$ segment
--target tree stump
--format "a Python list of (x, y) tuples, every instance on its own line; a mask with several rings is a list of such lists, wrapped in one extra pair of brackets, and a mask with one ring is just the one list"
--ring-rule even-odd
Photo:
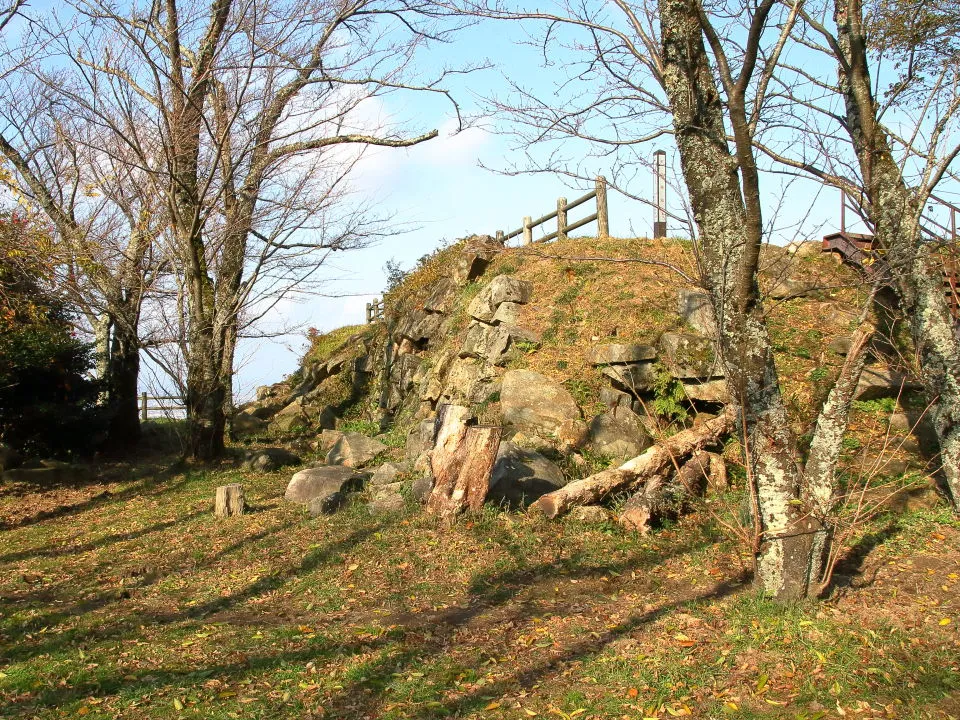
[(245, 500), (242, 485), (238, 484), (230, 484), (223, 486), (217, 487), (215, 497), (214, 514), (218, 517), (225, 517), (244, 514), (245, 508)]
[(427, 502), (427, 512), (440, 516), (445, 522), (450, 522), (458, 515), (468, 509), (476, 511), (482, 507), (488, 493), (490, 476), (496, 458), (501, 432), (500, 427), (467, 427), (466, 422), (469, 412), (461, 406), (444, 406), (440, 411), (437, 441), (431, 457), (431, 465), (436, 483)]

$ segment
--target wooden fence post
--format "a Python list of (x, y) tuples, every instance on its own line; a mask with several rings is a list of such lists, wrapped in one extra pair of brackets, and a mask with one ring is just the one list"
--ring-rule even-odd
[(496, 241), (501, 245), (505, 245), (505, 233), (501, 230), (496, 231)]
[(601, 239), (609, 237), (608, 211), (607, 204), (606, 181), (605, 176), (598, 176), (596, 179), (596, 201), (597, 213), (598, 235)]
[(564, 196), (557, 199), (557, 240), (561, 241), (567, 239), (566, 229), (567, 225), (567, 200)]
[(532, 243), (532, 229), (531, 225), (532, 221), (532, 216), (525, 216), (523, 219), (523, 244), (527, 245)]
[(146, 391), (141, 394), (140, 412), (141, 418), (141, 422), (146, 422), (148, 419), (148, 397)]

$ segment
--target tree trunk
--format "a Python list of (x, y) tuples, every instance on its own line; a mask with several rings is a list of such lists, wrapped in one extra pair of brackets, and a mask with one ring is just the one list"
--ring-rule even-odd
[(540, 498), (530, 506), (529, 512), (541, 514), (549, 518), (555, 518), (567, 512), (574, 506), (596, 504), (615, 492), (636, 488), (652, 477), (671, 473), (676, 465), (693, 452), (706, 446), (715, 445), (733, 429), (734, 419), (731, 409), (722, 415), (712, 419), (697, 427), (681, 431), (620, 466), (602, 471), (582, 480), (575, 481)]
[(123, 450), (131, 448), (139, 441), (141, 432), (138, 398), (138, 384), (140, 364), (139, 351), (139, 341), (135, 329), (131, 334), (126, 323), (118, 322), (114, 324), (112, 347), (108, 369), (108, 397), (110, 418), (108, 434), (108, 446), (114, 450)]
[(221, 364), (215, 354), (212, 342), (201, 333), (188, 346), (188, 367), (186, 401), (190, 433), (189, 444), (190, 455), (197, 460), (210, 461), (221, 457), (225, 448), (226, 417), (224, 411), (226, 392), (220, 370)]
[[(663, 82), (669, 98), (683, 173), (700, 233), (701, 275), (712, 302), (719, 329), (719, 352), (732, 393), (749, 476), (756, 493), (761, 541), (756, 557), (757, 579), (767, 593), (784, 600), (806, 597), (811, 590), (812, 526), (797, 497), (801, 480), (794, 443), (782, 397), (756, 280), (763, 224), (760, 214), (759, 188), (743, 94), (746, 84), (728, 79), (728, 93), (735, 92), (724, 105), (704, 43), (701, 10), (697, 0), (660, 0), (659, 9), (663, 55)], [(731, 151), (727, 140), (726, 111), (736, 140), (736, 157)]]

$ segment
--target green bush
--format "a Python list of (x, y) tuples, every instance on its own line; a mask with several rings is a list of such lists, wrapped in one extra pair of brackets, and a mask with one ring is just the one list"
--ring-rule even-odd
[(96, 404), (99, 387), (87, 375), (93, 364), (92, 347), (76, 337), (70, 307), (55, 293), (49, 241), (43, 233), (24, 221), (9, 216), (0, 218), (0, 439), (29, 455), (63, 455), (92, 452), (102, 438), (104, 423)]

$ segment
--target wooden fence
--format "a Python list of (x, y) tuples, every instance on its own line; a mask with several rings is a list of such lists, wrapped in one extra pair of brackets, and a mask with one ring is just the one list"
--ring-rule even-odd
[[(522, 235), (522, 245), (533, 243), (533, 229), (555, 218), (557, 222), (557, 230), (537, 241), (546, 242), (556, 239), (565, 240), (569, 233), (596, 220), (598, 237), (609, 237), (609, 222), (607, 204), (607, 185), (604, 176), (598, 176), (594, 190), (568, 203), (565, 197), (558, 198), (556, 210), (534, 220), (528, 216), (524, 218), (522, 227), (506, 234), (502, 231), (497, 231), (496, 236), (498, 240), (504, 243), (515, 237)], [(568, 211), (596, 198), (596, 212), (576, 222), (568, 225)]]
[[(149, 396), (145, 392), (140, 395), (140, 416), (141, 422), (146, 422), (149, 418), (150, 410), (161, 411), (166, 414), (170, 411), (186, 411), (185, 399), (181, 396)], [(151, 402), (156, 403), (151, 406)]]
[(384, 303), (382, 299), (376, 298), (373, 301), (366, 304), (366, 321), (368, 324), (382, 320), (384, 311)]

